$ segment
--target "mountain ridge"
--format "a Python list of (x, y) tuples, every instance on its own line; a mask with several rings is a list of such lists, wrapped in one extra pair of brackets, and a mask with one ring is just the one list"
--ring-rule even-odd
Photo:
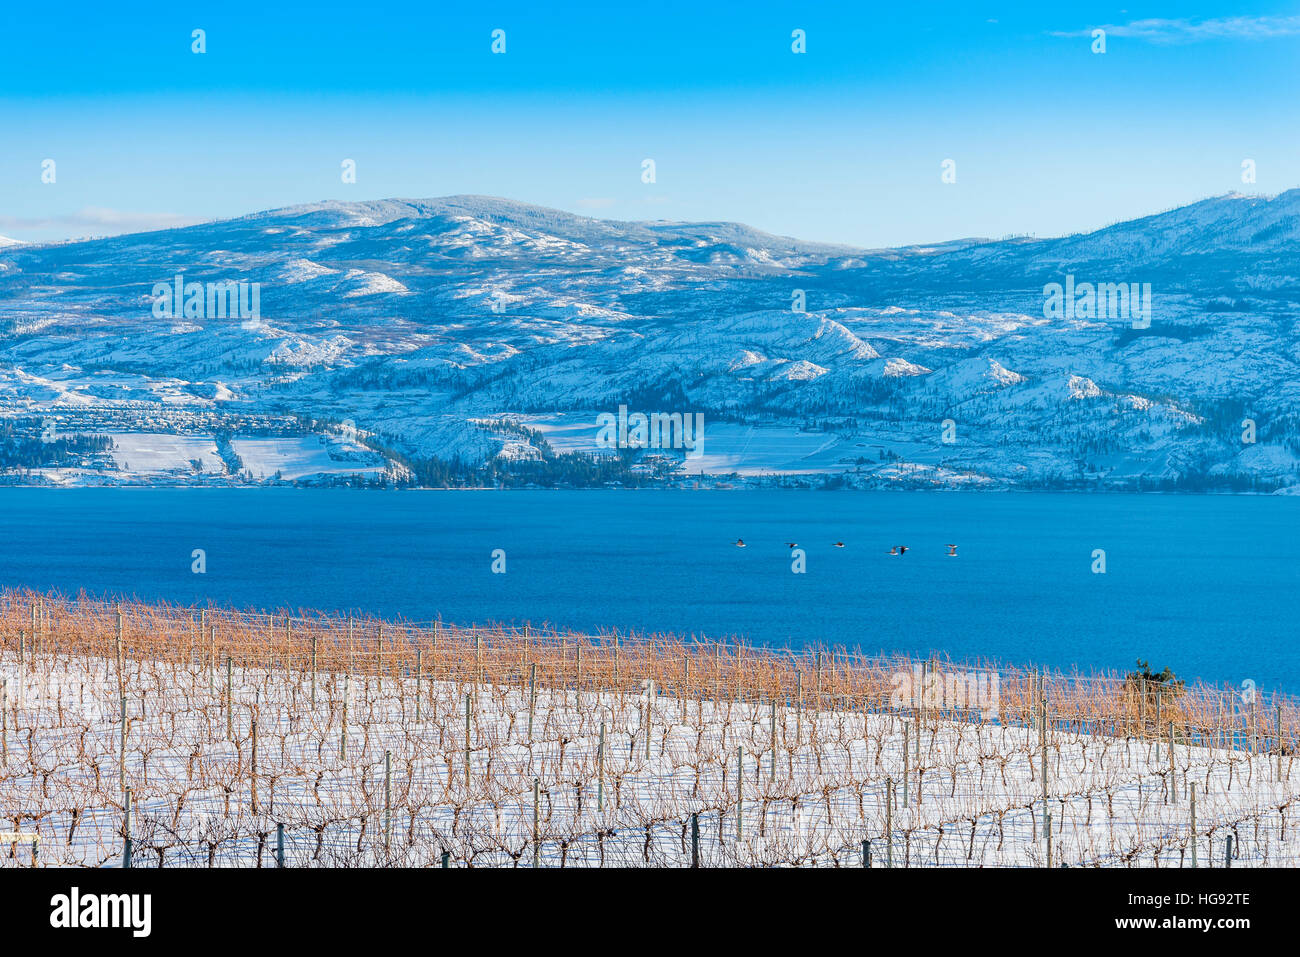
[[(555, 218), (592, 224), (607, 224), (613, 227), (687, 227), (741, 230), (754, 235), (796, 244), (859, 253), (879, 253), (1011, 243), (1044, 243), (1063, 242), (1097, 235), (1121, 227), (1146, 223), (1199, 208), (1210, 208), (1229, 201), (1270, 204), (1281, 199), (1294, 204), (1300, 213), (1300, 186), (1272, 194), (1247, 194), (1233, 191), (1126, 220), (1122, 220), (1092, 229), (1044, 237), (1019, 236), (1011, 238), (972, 236), (888, 246), (866, 246), (810, 240), (768, 232), (738, 221), (721, 220), (699, 221), (654, 219), (624, 220), (590, 216), (510, 198), (484, 194), (453, 194), (427, 198), (393, 197), (368, 200), (325, 199), (253, 211), (248, 213), (180, 226), (100, 237), (84, 237), (38, 243), (0, 237), (0, 245), (19, 244), (33, 248), (74, 243), (85, 243), (205, 228), (231, 223), (256, 221), (271, 217), (300, 216), (315, 212), (344, 212), (367, 209), (377, 212), (396, 209), (429, 210), (425, 216), (457, 209), (467, 213), (505, 219), (508, 211), (542, 220)], [(388, 219), (365, 225), (386, 224), (404, 217), (391, 215)]]
[[(0, 453), (10, 481), (176, 482), (338, 478), (358, 463), (388, 481), (501, 482), (509, 473), (545, 482), (580, 469), (603, 482), (680, 481), (683, 475), (735, 476), (734, 480), (928, 486), (1283, 487), (1300, 484), (1300, 338), (1295, 327), (1300, 291), (1300, 189), (1268, 197), (1229, 194), (1070, 237), (976, 239), (872, 251), (776, 236), (740, 224), (605, 220), (482, 195), (299, 204), (209, 223), (73, 243), (4, 246), (0, 253), (0, 420), (16, 444), (27, 430), (120, 435), (120, 452), (70, 453), (52, 465), (50, 443)], [(628, 403), (647, 412), (699, 412), (711, 423), (700, 457), (599, 449), (594, 417)], [(1149, 326), (1126, 316), (1048, 317), (1043, 291), (1068, 279), (1082, 287), (1148, 285), (1153, 289)], [(189, 282), (257, 285), (257, 316), (156, 315), (154, 293), (179, 275)], [(240, 468), (234, 440), (260, 468)], [(1253, 416), (1254, 442), (1234, 437)], [(277, 440), (274, 455), (247, 442)]]

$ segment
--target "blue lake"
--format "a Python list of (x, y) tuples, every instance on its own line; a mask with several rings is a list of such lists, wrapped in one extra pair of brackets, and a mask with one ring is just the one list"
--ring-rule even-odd
[[(401, 491), (257, 489), (9, 489), (0, 489), (0, 586), (247, 607), (358, 611), (423, 620), (524, 623), (734, 637), (772, 646), (841, 645), (864, 651), (939, 652), (960, 658), (1126, 670), (1139, 657), (1184, 676), (1300, 692), (1300, 659), (1295, 640), (1300, 602), (1300, 498), (1029, 493), (706, 491)], [(789, 540), (805, 549), (806, 573), (792, 573)], [(206, 552), (206, 574), (191, 572), (192, 550)], [(492, 550), (505, 550), (506, 574), (492, 573)], [(1105, 550), (1106, 574), (1093, 573), (1095, 548)], [(886, 554), (895, 543), (911, 546), (902, 558)], [(947, 542), (958, 543), (958, 558), (947, 557)]]

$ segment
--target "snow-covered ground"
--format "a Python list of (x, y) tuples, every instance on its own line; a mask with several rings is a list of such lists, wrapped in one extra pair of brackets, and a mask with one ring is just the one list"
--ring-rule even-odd
[[(865, 454), (865, 446), (819, 432), (805, 432), (793, 426), (769, 425), (750, 425), (724, 421), (710, 421), (706, 416), (700, 455), (684, 459), (684, 470), (691, 473), (760, 475), (775, 472), (795, 474), (836, 470), (849, 460)], [(596, 423), (596, 413), (584, 414), (567, 413), (548, 416), (524, 415), (514, 417), (523, 424), (542, 433), (555, 451), (562, 453), (578, 452), (595, 453), (602, 451), (596, 440), (601, 428)], [(676, 449), (676, 457), (684, 457), (686, 449)]]
[(269, 479), (278, 474), (285, 481), (323, 475), (378, 475), (384, 471), (383, 459), (363, 447), (351, 442), (341, 442), (322, 436), (232, 438), (231, 445), (243, 464), (243, 468), (257, 480)]
[[(12, 831), (39, 836), (41, 863), (118, 866), (123, 855), (123, 776), (133, 795), (131, 830), (135, 866), (272, 866), (278, 826), (283, 825), (287, 865), (432, 865), (447, 851), (454, 865), (529, 866), (535, 853), (543, 866), (686, 866), (692, 858), (691, 817), (698, 814), (700, 861), (705, 865), (859, 865), (866, 840), (875, 866), (1044, 866), (1049, 858), (1044, 815), (1049, 815), (1053, 866), (1193, 866), (1223, 866), (1231, 835), (1234, 864), (1300, 865), (1300, 836), (1293, 807), (1300, 785), (1293, 755), (1250, 753), (1244, 741), (1190, 742), (1108, 736), (1048, 717), (1044, 749), (1038, 728), (998, 724), (996, 718), (864, 709), (864, 701), (822, 711), (765, 701), (700, 700), (649, 686), (621, 694), (564, 688), (542, 674), (534, 700), (526, 684), (479, 686), (473, 674), (385, 677), (286, 670), (271, 662), (231, 668), (228, 705), (225, 668), (207, 661), (200, 643), (190, 665), (127, 661), (125, 752), (115, 667), (102, 659), (27, 653), (23, 668), (10, 641), (0, 658), (7, 685), (0, 805)], [(20, 850), (0, 867), (31, 860)], [(1043, 801), (1043, 753), (1049, 786)]]
[[(272, 480), (277, 476), (284, 481), (342, 475), (378, 476), (386, 470), (383, 458), (345, 435), (238, 437), (232, 439), (231, 446), (242, 463), (241, 473), (257, 482)], [(227, 463), (221, 458), (214, 436), (157, 433), (103, 432), (113, 440), (112, 460), (118, 471), (88, 475), (74, 469), (49, 469), (42, 472), (48, 480), (57, 484), (91, 484), (139, 476), (167, 476), (178, 479), (229, 475)]]
[(190, 474), (196, 472), (191, 460), (198, 460), (205, 472), (224, 472), (225, 468), (212, 437), (150, 433), (115, 433), (109, 435), (113, 442), (112, 457), (120, 470), (136, 473), (158, 473), (171, 472)]

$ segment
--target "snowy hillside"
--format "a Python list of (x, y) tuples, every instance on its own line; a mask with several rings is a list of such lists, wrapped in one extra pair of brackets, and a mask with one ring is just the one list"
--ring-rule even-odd
[[(495, 481), (503, 472), (563, 477), (567, 454), (608, 462), (598, 481), (734, 474), (741, 480), (926, 485), (1066, 485), (1274, 489), (1300, 485), (1300, 329), (1300, 189), (1273, 198), (1226, 195), (1086, 234), (1053, 239), (967, 240), (893, 250), (865, 250), (803, 242), (728, 223), (613, 222), (487, 197), (315, 203), (186, 228), (57, 245), (0, 244), (0, 464), (9, 481), (100, 482), (314, 481), (353, 474), (399, 481)], [(614, 451), (600, 446), (597, 415), (637, 412), (704, 416), (701, 454)], [(1074, 306), (1063, 316), (1046, 312), (1044, 286), (1068, 280), (1070, 289), (1122, 283), (1124, 293), (1149, 283), (1149, 318)], [(205, 284), (192, 299), (185, 284), (247, 283), (227, 300)], [(90, 435), (112, 437), (112, 449), (91, 448)]]

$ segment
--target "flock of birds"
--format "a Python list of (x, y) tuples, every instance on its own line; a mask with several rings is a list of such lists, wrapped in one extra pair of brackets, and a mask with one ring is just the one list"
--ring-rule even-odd
[[(909, 550), (910, 546), (900, 545), (896, 545), (891, 548), (887, 554), (894, 556), (902, 556)], [(947, 557), (957, 557), (957, 544), (944, 544), (948, 550)], [(740, 548), (748, 547), (743, 539), (738, 539), (733, 545)], [(798, 542), (786, 542), (787, 548), (794, 549), (800, 546)], [(845, 548), (845, 543), (841, 541), (832, 543), (833, 547), (840, 548)]]

